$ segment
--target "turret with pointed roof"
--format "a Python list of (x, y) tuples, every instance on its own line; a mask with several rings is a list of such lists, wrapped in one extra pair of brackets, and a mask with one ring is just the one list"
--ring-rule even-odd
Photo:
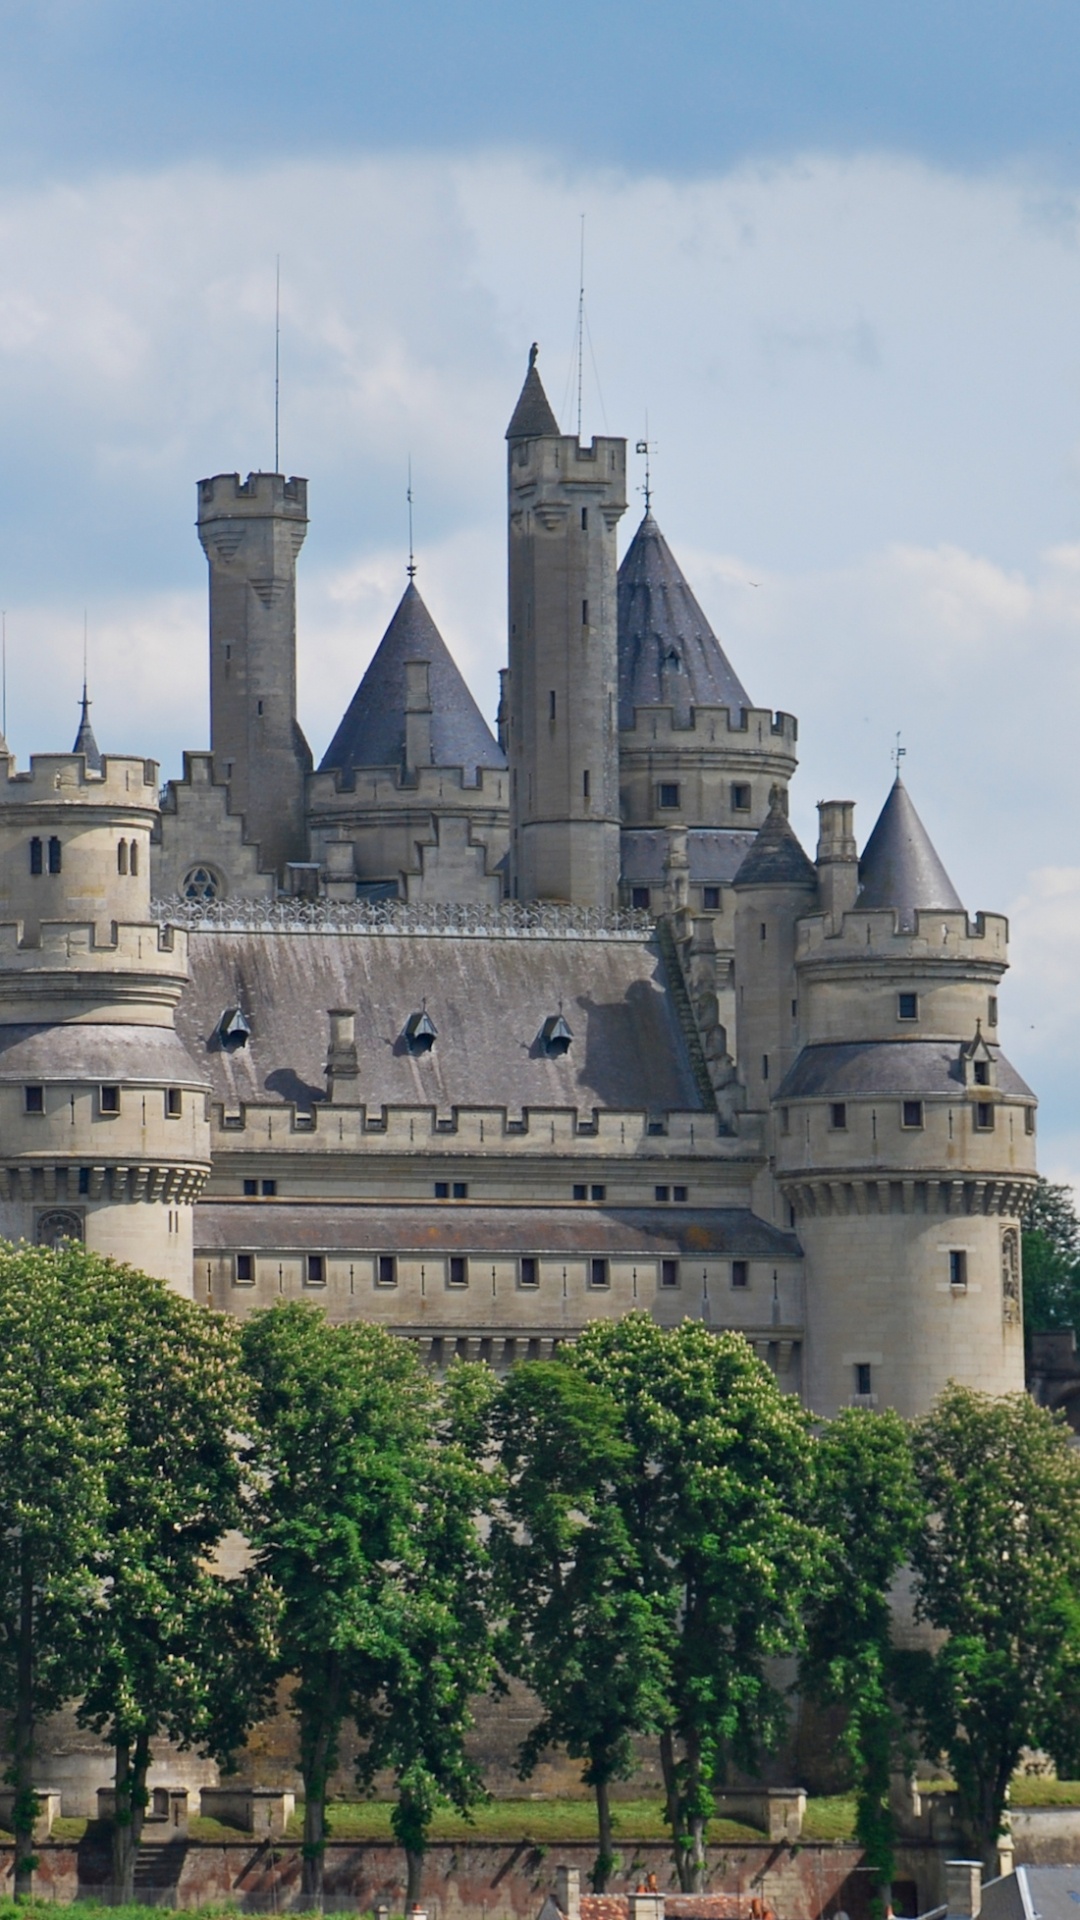
[(624, 729), (633, 727), (635, 708), (672, 706), (683, 726), (689, 724), (690, 709), (696, 706), (728, 707), (735, 715), (752, 704), (680, 568), (650, 509), (646, 511), (618, 571), (619, 724)]
[(462, 767), (471, 780), (479, 767), (504, 768), (506, 762), (414, 582), (410, 580), (380, 643), (321, 761), (320, 772), (336, 770), (349, 777), (359, 768), (394, 768), (404, 770), (407, 765), (408, 702), (407, 669), (410, 663), (427, 662), (430, 703), (430, 765), (443, 768)]
[(87, 769), (96, 773), (102, 773), (102, 757), (95, 738), (89, 714), (91, 702), (88, 696), (87, 683), (84, 677), (81, 699), (81, 712), (79, 725), (72, 751), (85, 757)]
[(859, 864), (860, 886), (858, 906), (870, 908), (895, 908), (899, 914), (901, 927), (913, 928), (917, 910), (963, 911), (962, 903), (898, 774), (868, 841)]

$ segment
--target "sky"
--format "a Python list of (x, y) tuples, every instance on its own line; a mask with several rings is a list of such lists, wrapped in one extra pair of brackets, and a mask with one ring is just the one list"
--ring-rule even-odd
[[(504, 434), (534, 338), (551, 404), (571, 431), (582, 214), (587, 312), (582, 429), (651, 440), (656, 515), (754, 701), (798, 714), (802, 764), (792, 792), (793, 823), (812, 851), (817, 799), (851, 797), (864, 840), (887, 793), (899, 733), (906, 783), (967, 906), (1011, 915), (1013, 968), (1001, 999), (1005, 1050), (1040, 1094), (1040, 1164), (1050, 1177), (1080, 1183), (1075, 982), (1080, 941), (1080, 863), (1075, 774), (1080, 695), (1080, 16), (1074, 0), (558, 0), (535, 9), (495, 0), (236, 0), (209, 16), (167, 0), (0, 0), (0, 599), (8, 630), (7, 735), (17, 756), (72, 744), (86, 625), (94, 724), (105, 749), (153, 754), (166, 777), (207, 740), (205, 569), (193, 530), (197, 478), (273, 465), (275, 261), (281, 257), (281, 465), (308, 477), (311, 524), (299, 574), (300, 715), (317, 756), (325, 748), (405, 585), (407, 464), (412, 463), (420, 589), (489, 717), (505, 652)], [(637, 490), (619, 536), (624, 547), (642, 509)]]

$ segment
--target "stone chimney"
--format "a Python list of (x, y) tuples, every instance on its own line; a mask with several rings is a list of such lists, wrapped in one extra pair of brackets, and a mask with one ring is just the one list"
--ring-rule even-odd
[(329, 1098), (331, 1102), (355, 1099), (359, 1071), (358, 1054), (355, 1037), (355, 1011), (350, 1009), (331, 1009), (328, 1014), (330, 1025), (330, 1041), (326, 1066)]
[(947, 1920), (976, 1920), (981, 1910), (982, 1876), (982, 1862), (969, 1860), (948, 1860), (946, 1864), (946, 1896)]
[(816, 860), (819, 882), (819, 899), (823, 913), (838, 922), (844, 912), (854, 906), (859, 887), (858, 855), (853, 826), (854, 803), (847, 801), (823, 801), (818, 803), (819, 819), (819, 836)]

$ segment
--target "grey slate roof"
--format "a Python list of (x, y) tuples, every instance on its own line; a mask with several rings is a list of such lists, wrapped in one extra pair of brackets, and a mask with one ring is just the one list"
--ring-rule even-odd
[(901, 926), (914, 927), (916, 909), (963, 911), (963, 905), (898, 774), (863, 852), (859, 868), (861, 885), (857, 905), (869, 908), (893, 908), (899, 911)]
[[(702, 1110), (702, 1101), (656, 939), (517, 938), (494, 935), (192, 931), (189, 938), (190, 981), (177, 1010), (177, 1026), (196, 1064), (205, 1069), (219, 1100), (308, 1103), (324, 1094), (329, 1008), (355, 1008), (360, 1071), (355, 1097), (368, 1105), (459, 1106), (599, 1108)], [(222, 1012), (240, 1006), (253, 1029), (247, 1046), (225, 1054), (215, 1039)], [(439, 1036), (429, 1054), (411, 1053), (402, 1037), (407, 1019), (425, 1003)], [(538, 1043), (543, 1020), (559, 1011), (559, 1000), (575, 1038), (566, 1056), (552, 1057)]]
[[(722, 884), (731, 882), (756, 836), (752, 830), (713, 829), (690, 829), (686, 832), (690, 882), (694, 884)], [(629, 884), (662, 884), (665, 878), (665, 862), (670, 836), (664, 828), (623, 828), (620, 838), (622, 877)]]
[(801, 1250), (795, 1235), (779, 1231), (747, 1209), (645, 1208), (457, 1203), (317, 1202), (307, 1206), (291, 1201), (203, 1201), (195, 1210), (196, 1251), (323, 1249), (374, 1253), (407, 1251), (565, 1253), (588, 1250), (598, 1253), (781, 1259), (799, 1259)]
[[(782, 1082), (776, 1097), (781, 1100), (815, 1097), (839, 1098), (878, 1094), (933, 1096), (962, 1094), (964, 1089), (960, 1041), (908, 1040), (882, 1042), (849, 1042), (812, 1045), (803, 1049)], [(991, 1049), (997, 1064), (996, 1087), (1008, 1096), (1034, 1098), (1031, 1090), (997, 1048)]]
[(1012, 1873), (984, 1884), (982, 1891), (982, 1914), (989, 1920), (1075, 1920), (1080, 1902), (1080, 1865), (1020, 1866)]
[(89, 715), (89, 710), (91, 705), (84, 682), (81, 700), (81, 717), (72, 751), (77, 754), (81, 753), (85, 755), (87, 769), (96, 772), (102, 772), (102, 757), (96, 741)]
[(344, 775), (363, 767), (401, 767), (404, 763), (406, 732), (406, 662), (427, 660), (430, 667), (432, 765), (448, 768), (506, 767), (505, 757), (489, 729), (415, 585), (411, 580), (322, 760), (319, 771), (340, 770)]
[(817, 887), (816, 869), (807, 856), (782, 809), (774, 806), (757, 834), (749, 851), (738, 868), (734, 878), (735, 887), (768, 886), (792, 886)]
[(632, 728), (635, 707), (671, 706), (679, 723), (687, 725), (693, 706), (723, 706), (735, 713), (752, 705), (650, 511), (646, 513), (620, 565), (618, 579), (619, 728)]
[(508, 441), (553, 436), (560, 437), (560, 430), (545, 393), (536, 365), (536, 345), (530, 351), (529, 368), (505, 436)]
[(206, 1088), (207, 1075), (197, 1069), (191, 1056), (173, 1029), (165, 1027), (111, 1025), (104, 1023), (75, 1023), (58, 1025), (11, 1024), (0, 1026), (0, 1082), (58, 1083), (78, 1080)]

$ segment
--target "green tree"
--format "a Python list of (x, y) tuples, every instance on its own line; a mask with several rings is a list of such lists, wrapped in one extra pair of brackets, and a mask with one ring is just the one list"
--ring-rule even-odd
[(596, 1892), (604, 1891), (615, 1865), (610, 1802), (611, 1782), (628, 1775), (633, 1765), (632, 1737), (664, 1725), (675, 1604), (669, 1588), (648, 1589), (633, 1525), (636, 1453), (624, 1431), (622, 1409), (611, 1393), (562, 1358), (518, 1366), (505, 1381), (494, 1410), (493, 1431), (503, 1473), (502, 1500), (491, 1540), (498, 1574), (501, 1619), (500, 1650), (505, 1668), (528, 1683), (544, 1709), (521, 1749), (521, 1772), (527, 1778), (545, 1747), (556, 1743), (584, 1764), (583, 1779), (595, 1792), (600, 1846), (592, 1877)]
[(1022, 1228), (1022, 1251), (1025, 1331), (1028, 1337), (1035, 1332), (1071, 1327), (1080, 1332), (1080, 1224), (1071, 1187), (1053, 1184), (1040, 1177), (1030, 1190), (1024, 1209)]
[(133, 1899), (135, 1859), (142, 1833), (154, 1739), (163, 1733), (182, 1746), (192, 1746), (226, 1764), (263, 1702), (255, 1640), (260, 1600), (249, 1580), (228, 1581), (215, 1570), (212, 1561), (226, 1531), (242, 1522), (237, 1442), (244, 1423), (237, 1326), (172, 1292), (163, 1282), (81, 1252), (70, 1257), (82, 1264), (123, 1395), (123, 1442), (109, 1462), (104, 1550), (98, 1563), (102, 1589), (84, 1637), (85, 1691), (78, 1713), (80, 1723), (104, 1734), (115, 1752), (115, 1808), (112, 1845), (114, 1898), (121, 1903)]
[(843, 1740), (854, 1769), (856, 1785), (856, 1830), (875, 1880), (875, 1912), (883, 1914), (894, 1872), (894, 1841), (888, 1789), (900, 1732), (895, 1702), (890, 1588), (908, 1556), (925, 1510), (916, 1481), (909, 1428), (893, 1411), (845, 1410), (823, 1428), (815, 1446), (816, 1516), (825, 1540), (824, 1570), (807, 1603), (807, 1644), (801, 1664), (801, 1680), (808, 1693), (825, 1703), (845, 1707)]
[(243, 1356), (253, 1381), (255, 1424), (251, 1455), (253, 1489), (248, 1528), (257, 1566), (271, 1580), (279, 1598), (277, 1672), (293, 1678), (292, 1710), (298, 1721), (304, 1795), (303, 1894), (321, 1906), (328, 1784), (338, 1759), (342, 1727), (368, 1695), (373, 1667), (384, 1673), (404, 1655), (400, 1640), (408, 1618), (410, 1573), (416, 1556), (416, 1488), (424, 1484), (432, 1420), (432, 1387), (409, 1346), (378, 1327), (363, 1324), (329, 1325), (319, 1309), (296, 1302), (254, 1316), (242, 1328)]
[(15, 1789), (15, 1895), (22, 1899), (32, 1892), (34, 1802), (32, 1774), (35, 1724), (40, 1714), (57, 1708), (80, 1684), (79, 1652), (83, 1625), (98, 1596), (108, 1503), (108, 1467), (123, 1441), (123, 1401), (105, 1326), (95, 1309), (91, 1272), (80, 1248), (51, 1249), (0, 1247), (0, 1703), (10, 1712), (11, 1780)]
[(821, 1540), (812, 1517), (812, 1461), (808, 1418), (737, 1333), (712, 1333), (695, 1321), (663, 1330), (642, 1312), (617, 1323), (594, 1323), (586, 1329), (569, 1362), (615, 1398), (635, 1465), (625, 1493), (627, 1530), (641, 1556), (645, 1591), (670, 1606), (677, 1620), (660, 1748), (676, 1868), (684, 1891), (699, 1891), (704, 1883), (706, 1825), (730, 1761), (751, 1769), (786, 1724), (786, 1702), (765, 1671), (771, 1658), (799, 1651), (806, 1594), (821, 1571)]
[(359, 1784), (369, 1788), (380, 1769), (392, 1771), (398, 1795), (390, 1821), (407, 1860), (406, 1910), (419, 1900), (429, 1827), (438, 1808), (451, 1804), (467, 1817), (484, 1792), (480, 1770), (465, 1748), (473, 1723), (471, 1703), (496, 1677), (489, 1621), (489, 1557), (478, 1526), (490, 1506), (491, 1475), (484, 1463), (486, 1414), (495, 1383), (487, 1366), (456, 1364), (452, 1367), (441, 1394), (434, 1392), (426, 1447), (413, 1483), (414, 1508), (410, 1521), (410, 1549), (402, 1563), (400, 1584), (393, 1596), (399, 1608), (380, 1649), (358, 1663), (354, 1711), (358, 1730), (368, 1743), (357, 1767)]
[(929, 1751), (945, 1756), (957, 1785), (972, 1841), (987, 1865), (992, 1866), (1010, 1779), (1025, 1746), (1062, 1745), (1061, 1694), (1075, 1699), (1080, 1650), (1080, 1464), (1064, 1422), (1020, 1394), (996, 1398), (953, 1384), (914, 1429), (915, 1472), (930, 1516), (916, 1538), (913, 1554), (917, 1616), (946, 1637), (939, 1648), (910, 1664), (910, 1689)]

